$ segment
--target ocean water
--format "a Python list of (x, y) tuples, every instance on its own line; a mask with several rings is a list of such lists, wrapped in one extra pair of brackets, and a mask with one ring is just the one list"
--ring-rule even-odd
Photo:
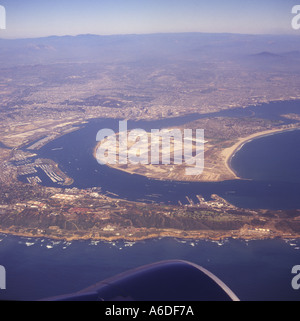
[(232, 159), (231, 164), (239, 176), (246, 179), (250, 179), (258, 181), (264, 181), (293, 183), (298, 184), (300, 181), (300, 130), (295, 130), (267, 136), (262, 138), (255, 139), (251, 143), (247, 143)]
[(293, 290), (291, 284), (293, 276), (291, 272), (293, 266), (300, 264), (300, 240), (285, 240), (245, 241), (228, 239), (221, 242), (215, 242), (200, 240), (156, 239), (138, 242), (99, 242), (87, 241), (59, 242), (46, 239), (33, 239), (10, 236), (0, 235), (0, 264), (5, 266), (7, 274), (7, 290), (0, 290), (0, 300), (36, 300), (74, 292), (78, 291), (107, 278), (136, 267), (151, 263), (172, 259), (182, 259), (198, 264), (211, 271), (230, 287), (242, 301), (253, 300), (300, 300), (300, 291)]

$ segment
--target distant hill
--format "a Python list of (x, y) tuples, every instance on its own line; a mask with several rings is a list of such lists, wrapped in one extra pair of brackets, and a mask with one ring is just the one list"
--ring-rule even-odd
[(284, 56), (270, 52), (264, 51), (265, 52), (261, 52), (257, 54), (251, 55), (255, 57), (266, 58), (281, 58)]
[(283, 35), (279, 36), (267, 35), (214, 34), (200, 33), (181, 33), (177, 34), (122, 35), (103, 36), (93, 35), (63, 36), (52, 36), (43, 38), (25, 39), (0, 39), (0, 65), (11, 66), (27, 64), (42, 64), (68, 62), (99, 62), (103, 63), (110, 62), (153, 61), (158, 60), (179, 61), (177, 60), (199, 61), (203, 59), (234, 60), (238, 57), (251, 56), (255, 58), (266, 59), (288, 57), (280, 53), (284, 47), (290, 57), (297, 55), (300, 45), (300, 37), (296, 36)]

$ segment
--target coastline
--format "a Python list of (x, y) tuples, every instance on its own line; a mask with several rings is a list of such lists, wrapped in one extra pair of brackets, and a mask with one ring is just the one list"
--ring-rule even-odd
[(289, 128), (274, 129), (256, 133), (246, 137), (242, 138), (241, 138), (232, 146), (228, 148), (223, 150), (221, 153), (222, 155), (225, 159), (225, 165), (228, 170), (229, 171), (234, 175), (235, 179), (243, 179), (237, 175), (231, 165), (231, 161), (238, 151), (242, 149), (246, 144), (251, 142), (256, 139), (262, 138), (267, 136), (274, 135), (290, 131), (300, 130), (300, 129), (297, 125), (297, 127)]
[[(197, 239), (220, 240), (231, 237), (239, 239), (258, 239), (257, 237), (245, 237), (238, 235), (240, 231), (234, 231), (224, 232), (220, 231), (216, 233), (212, 231), (205, 232), (193, 231), (186, 236), (182, 235), (185, 231), (179, 230), (157, 231), (159, 232), (151, 234), (151, 232), (145, 236), (134, 236), (128, 237), (123, 235), (119, 236), (109, 236), (91, 237), (91, 234), (81, 235), (53, 235), (25, 232), (19, 232), (11, 230), (2, 231), (0, 230), (1, 233), (23, 237), (34, 238), (47, 238), (55, 240), (64, 240), (68, 241), (79, 240), (88, 240), (111, 241), (119, 240), (138, 241), (161, 237), (179, 238), (186, 239)], [(231, 166), (231, 160), (240, 149), (246, 144), (252, 140), (289, 131), (300, 130), (299, 126), (294, 125), (290, 125), (284, 127), (262, 131), (246, 137), (240, 138), (231, 146), (227, 148), (219, 150), (220, 155), (224, 156), (223, 161), (227, 169), (234, 177), (234, 179), (241, 179), (234, 171), (234, 170)], [(273, 236), (264, 236), (259, 239), (289, 238), (296, 238), (300, 237), (299, 235), (284, 235), (275, 232)], [(96, 152), (98, 145), (97, 143), (92, 154), (96, 157)], [(199, 182), (204, 182), (204, 180), (199, 180)], [(130, 171), (122, 170), (128, 173)], [(221, 182), (225, 180), (217, 180)], [(123, 169), (114, 168), (116, 169), (121, 170)], [(139, 174), (146, 177), (146, 175)]]
[(153, 239), (159, 239), (166, 238), (195, 241), (196, 240), (205, 240), (215, 242), (220, 242), (229, 239), (233, 239), (246, 241), (263, 240), (272, 240), (276, 239), (287, 240), (300, 239), (300, 234), (284, 234), (279, 232), (275, 232), (271, 235), (258, 235), (252, 236), (242, 233), (243, 227), (241, 230), (223, 231), (190, 231), (187, 233), (184, 231), (172, 229), (168, 230), (163, 230), (156, 232), (151, 231), (147, 236), (127, 236), (123, 235), (117, 236), (101, 236), (94, 237), (89, 234), (78, 236), (59, 236), (43, 234), (33, 234), (29, 232), (16, 232), (8, 230), (4, 230), (0, 229), (0, 234), (33, 239), (47, 239), (53, 241), (63, 241), (67, 242), (78, 241), (93, 241), (114, 242), (116, 241), (133, 242), (145, 241)]
[[(223, 165), (226, 169), (229, 172), (227, 173), (230, 178), (222, 179), (216, 179), (212, 180), (202, 179), (200, 177), (195, 180), (176, 179), (165, 177), (163, 178), (153, 177), (150, 175), (137, 173), (136, 171), (129, 168), (123, 168), (119, 166), (107, 164), (105, 165), (114, 169), (125, 172), (132, 175), (140, 175), (146, 177), (150, 179), (159, 180), (173, 181), (184, 182), (192, 181), (197, 182), (219, 182), (231, 180), (240, 180), (244, 178), (239, 177), (232, 167), (231, 164), (232, 159), (239, 150), (246, 144), (254, 140), (254, 139), (258, 139), (267, 136), (278, 134), (289, 131), (300, 130), (298, 125), (295, 127), (286, 127), (278, 129), (278, 128), (255, 133), (249, 136), (240, 138), (239, 137), (238, 141), (231, 146), (220, 151), (219, 155), (222, 159)], [(98, 142), (95, 147), (93, 151), (93, 156), (97, 161), (97, 149), (101, 142)]]

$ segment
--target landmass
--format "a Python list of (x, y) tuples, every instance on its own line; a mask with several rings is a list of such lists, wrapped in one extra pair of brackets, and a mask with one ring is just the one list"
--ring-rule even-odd
[[(138, 240), (156, 237), (202, 238), (219, 240), (227, 237), (251, 239), (300, 237), (300, 209), (273, 211), (264, 209), (252, 210), (235, 207), (214, 194), (209, 202), (198, 194), (198, 203), (193, 202), (187, 194), (187, 204), (173, 205), (126, 201), (97, 189), (82, 189), (72, 188), (73, 178), (67, 176), (56, 162), (39, 156), (39, 150), (50, 142), (79, 128), (92, 119), (158, 120), (195, 114), (206, 116), (194, 122), (182, 125), (180, 129), (205, 129), (205, 169), (202, 176), (188, 178), (195, 181), (217, 181), (239, 179), (230, 166), (230, 158), (245, 142), (258, 136), (298, 128), (300, 119), (298, 108), (286, 111), (275, 120), (262, 118), (252, 114), (245, 117), (216, 117), (215, 113), (272, 102), (292, 101), (297, 102), (300, 98), (300, 68), (299, 37), (285, 36), (212, 35), (193, 34), (153, 35), (136, 35), (105, 37), (90, 35), (74, 37), (53, 37), (34, 39), (10, 40), (0, 39), (0, 100), (0, 232), (33, 237), (46, 237), (60, 239)], [(154, 167), (131, 167), (118, 169), (162, 180), (184, 180), (183, 167), (163, 166)], [(42, 175), (46, 175), (59, 187), (51, 188), (42, 186)], [(20, 183), (20, 177), (27, 177), (26, 183)]]
[[(66, 176), (52, 160), (36, 159), (32, 162), (32, 157), (36, 157), (33, 150), (24, 151), (7, 147), (0, 149), (1, 162), (0, 203), (0, 232), (24, 236), (71, 240), (80, 239), (111, 240), (123, 239), (133, 241), (158, 237), (173, 237), (193, 239), (209, 239), (218, 240), (226, 238), (259, 239), (282, 237), (287, 238), (298, 238), (300, 233), (300, 210), (288, 211), (253, 210), (237, 208), (216, 195), (212, 196), (212, 201), (206, 201), (202, 196), (198, 194), (198, 203), (193, 202), (186, 194), (188, 204), (172, 205), (126, 201), (102, 192), (100, 188), (82, 190), (65, 186), (72, 183), (72, 179)], [(61, 188), (44, 187), (35, 177), (39, 177), (35, 172), (35, 166), (44, 167), (45, 172), (62, 184)], [(224, 163), (246, 139), (241, 137), (235, 144), (225, 148), (222, 152), (227, 151), (226, 158), (222, 159)], [(31, 173), (31, 178), (26, 185), (18, 181), (19, 175)], [(282, 127), (246, 136), (252, 139), (258, 135), (271, 133), (285, 129)]]
[[(180, 129), (183, 137), (183, 129), (203, 129), (205, 137), (204, 152), (204, 169), (201, 174), (191, 175), (186, 175), (186, 169), (194, 167), (194, 165), (189, 165), (183, 161), (183, 164), (174, 164), (174, 150), (176, 142), (170, 140), (171, 149), (168, 147), (164, 149), (163, 144), (160, 144), (160, 165), (154, 165), (150, 163), (146, 164), (131, 164), (129, 157), (126, 164), (119, 164), (119, 147), (111, 146), (107, 143), (107, 138), (97, 144), (93, 154), (97, 160), (97, 149), (104, 143), (108, 150), (116, 151), (116, 164), (107, 163), (107, 166), (132, 174), (145, 176), (152, 179), (180, 181), (211, 182), (218, 182), (228, 180), (240, 179), (231, 167), (230, 162), (235, 153), (246, 143), (256, 138), (277, 133), (300, 128), (300, 123), (295, 123), (284, 125), (280, 122), (272, 122), (261, 119), (249, 118), (232, 118), (210, 117), (186, 124), (182, 128), (178, 127), (175, 129)], [(151, 160), (151, 139), (149, 132), (148, 146), (147, 144), (141, 149), (137, 151), (142, 154), (149, 154), (149, 160)], [(161, 161), (161, 155), (165, 152), (171, 154), (171, 163), (163, 165)], [(127, 132), (128, 146), (128, 150), (135, 142), (129, 141)], [(117, 143), (119, 140), (119, 135), (117, 134)], [(170, 131), (175, 128), (168, 128)], [(181, 140), (180, 144), (184, 143)]]
[(197, 203), (191, 202), (187, 205), (176, 206), (135, 202), (131, 202), (103, 195), (99, 189), (95, 188), (86, 190), (46, 188), (29, 185), (19, 184), (18, 189), (19, 195), (14, 195), (15, 188), (1, 185), (0, 226), (0, 232), (31, 237), (45, 237), (54, 239), (75, 240), (83, 239), (104, 240), (115, 240), (119, 239), (133, 241), (159, 237), (172, 237), (192, 239), (202, 239), (221, 240), (225, 238), (258, 239), (277, 238), (275, 237), (292, 238), (300, 237), (300, 210), (280, 211), (258, 210), (250, 210), (237, 208), (218, 196), (213, 194), (211, 201), (205, 201), (199, 194)]

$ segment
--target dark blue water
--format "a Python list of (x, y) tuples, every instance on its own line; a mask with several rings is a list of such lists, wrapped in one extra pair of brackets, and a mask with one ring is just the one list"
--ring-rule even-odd
[(150, 240), (134, 244), (122, 242), (110, 243), (101, 242), (93, 243), (86, 241), (76, 241), (71, 243), (61, 242), (55, 242), (45, 239), (40, 240), (0, 236), (0, 263), (6, 267), (7, 273), (7, 290), (0, 292), (0, 299), (17, 300), (34, 300), (77, 291), (106, 278), (139, 266), (168, 259), (181, 259), (190, 261), (200, 265), (211, 271), (226, 283), (238, 296), (242, 300), (300, 300), (300, 291), (293, 290), (291, 286), (292, 276), (291, 271), (293, 266), (300, 264), (299, 241), (284, 242), (279, 240), (265, 241), (253, 241), (247, 242), (235, 240), (229, 240), (219, 244), (207, 241), (182, 241), (174, 239), (162, 239)]
[(247, 143), (233, 158), (231, 162), (232, 166), (240, 177), (251, 179), (259, 181), (267, 180), (275, 182), (281, 182), (300, 183), (300, 133), (299, 129), (294, 131), (286, 132), (256, 139), (250, 143)]

